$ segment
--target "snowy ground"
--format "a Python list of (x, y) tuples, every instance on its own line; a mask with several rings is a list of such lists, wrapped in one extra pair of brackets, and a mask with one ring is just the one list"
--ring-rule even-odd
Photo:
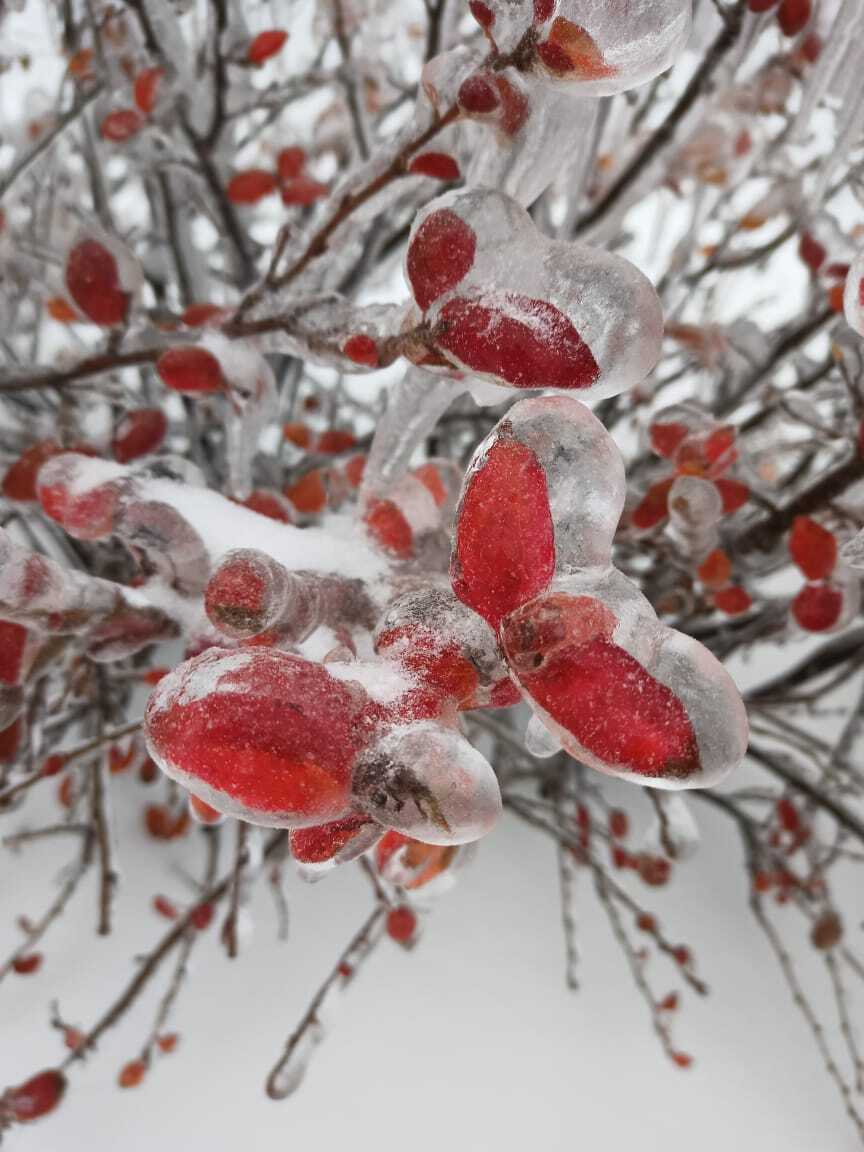
[[(122, 1091), (114, 1083), (120, 1066), (137, 1053), (160, 988), (107, 1037), (89, 1066), (76, 1071), (68, 1097), (55, 1115), (9, 1138), (22, 1152), (147, 1152), (156, 1147), (202, 1152), (285, 1146), (431, 1152), (447, 1147), (486, 1152), (524, 1149), (671, 1152), (752, 1152), (852, 1152), (857, 1146), (816, 1052), (779, 979), (775, 963), (749, 920), (738, 844), (728, 828), (710, 819), (700, 852), (656, 905), (671, 936), (691, 943), (712, 993), (705, 1003), (686, 995), (675, 1039), (696, 1061), (685, 1073), (669, 1066), (659, 1053), (647, 1017), (584, 877), (578, 904), (582, 989), (576, 996), (564, 990), (554, 853), (544, 839), (507, 819), (483, 844), (474, 864), (428, 918), (421, 942), (409, 955), (386, 939), (342, 1001), (298, 1095), (277, 1105), (262, 1092), (265, 1074), (324, 974), (369, 908), (368, 888), (351, 868), (311, 887), (290, 879), (291, 936), (285, 944), (275, 940), (272, 909), (263, 886), (255, 907), (256, 930), (239, 961), (228, 961), (212, 927), (199, 951), (175, 1021), (183, 1039), (175, 1054), (161, 1058), (140, 1088)], [(0, 1084), (58, 1060), (61, 1040), (48, 1026), (48, 999), (55, 992), (69, 1021), (87, 1025), (129, 977), (133, 955), (150, 947), (165, 926), (147, 906), (154, 890), (182, 893), (181, 880), (149, 874), (139, 820), (146, 789), (117, 777), (123, 870), (117, 934), (106, 941), (94, 936), (95, 886), (89, 883), (48, 941), (43, 971), (28, 977), (11, 976), (0, 989)], [(8, 857), (0, 884), (0, 946), (11, 948), (11, 918), (46, 904), (64, 848), (33, 844), (13, 877)], [(654, 963), (660, 988), (677, 986), (672, 971)]]

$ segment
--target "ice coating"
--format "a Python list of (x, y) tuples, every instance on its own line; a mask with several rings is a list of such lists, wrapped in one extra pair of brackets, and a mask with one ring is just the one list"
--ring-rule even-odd
[[(297, 842), (306, 864), (338, 863), (369, 846), (384, 827), (394, 827), (431, 843), (460, 844), (483, 836), (497, 819), (501, 803), (495, 774), (485, 760), (458, 732), (433, 720), (411, 722), (415, 711), (411, 680), (398, 672), (396, 665), (351, 663), (324, 665), (266, 646), (230, 651), (213, 647), (180, 665), (158, 683), (146, 708), (145, 731), (149, 752), (163, 771), (215, 810), (260, 825), (314, 830)], [(363, 820), (350, 819), (359, 812), (366, 813)]]
[(551, 89), (535, 77), (527, 77), (522, 81), (526, 88), (527, 114), (516, 132), (511, 135), (485, 130), (482, 124), (476, 129), (466, 124), (464, 131), (468, 137), (466, 182), (473, 187), (493, 188), (510, 196), (525, 208), (529, 208), (562, 172), (562, 157), (578, 155), (592, 123), (596, 105), (587, 101), (575, 100), (569, 91)]
[(702, 787), (714, 784), (743, 759), (747, 742), (746, 712), (732, 680), (716, 659), (700, 643), (659, 623), (646, 601), (639, 621), (621, 619), (602, 595), (607, 589), (587, 573), (582, 578), (564, 578), (544, 595), (504, 620), (500, 634), (512, 670), (539, 717), (558, 735), (563, 746), (575, 757), (605, 773), (655, 787)]
[(476, 0), (468, 6), (489, 38), (501, 52), (513, 52), (531, 33), (535, 42), (533, 69), (549, 82), (566, 84), (581, 95), (596, 97), (612, 95), (649, 81), (667, 69), (685, 46), (690, 33), (692, 14), (690, 0)]
[[(455, 594), (494, 628), (511, 673), (538, 716), (570, 754), (608, 774), (658, 787), (699, 787), (714, 784), (742, 760), (747, 746), (747, 713), (732, 680), (716, 659), (699, 643), (659, 622), (650, 603), (630, 580), (611, 565), (613, 537), (623, 503), (623, 467), (618, 451), (605, 429), (579, 402), (569, 397), (546, 397), (517, 403), (478, 448), (467, 474), (458, 513), (450, 577)], [(721, 499), (713, 483), (692, 474), (677, 478), (676, 530), (691, 530), (693, 517), (702, 531), (706, 500), (712, 514), (720, 511)], [(657, 446), (672, 455), (694, 434), (691, 425), (669, 420)], [(705, 451), (700, 429), (699, 456)]]
[(306, 827), (339, 818), (349, 811), (352, 766), (369, 727), (363, 716), (365, 695), (335, 680), (324, 667), (274, 649), (258, 648), (230, 652), (216, 647), (180, 665), (158, 683), (149, 700), (144, 723), (149, 752), (165, 773), (218, 810), (269, 827)]
[(844, 310), (846, 321), (860, 336), (864, 336), (864, 251), (856, 256), (851, 265), (846, 280), (844, 292)]
[(398, 661), (414, 676), (456, 702), (460, 710), (482, 707), (502, 706), (517, 702), (519, 698), (499, 653), (494, 632), (480, 617), (456, 599), (447, 584), (429, 586), (407, 592), (391, 603), (375, 630), (375, 650), (389, 659)]
[(366, 750), (355, 771), (354, 796), (357, 803), (377, 821), (428, 844), (459, 845), (479, 839), (491, 830), (501, 813), (501, 797), (494, 771), (482, 755), (454, 729), (445, 728), (429, 720), (387, 728)]
[(361, 581), (306, 571), (290, 571), (267, 553), (256, 549), (238, 549), (227, 554), (214, 571), (205, 590), (204, 605), (209, 619), (223, 634), (235, 639), (247, 639), (270, 631), (282, 641), (294, 644), (302, 642), (319, 626), (341, 627), (362, 626), (370, 629), (374, 621), (374, 609)]
[(453, 365), (492, 382), (518, 388), (577, 390), (583, 397), (613, 396), (642, 381), (659, 360), (663, 331), (662, 308), (652, 285), (636, 268), (623, 258), (580, 244), (551, 241), (538, 232), (526, 211), (514, 199), (492, 190), (476, 189), (445, 194), (419, 212), (413, 223), (406, 256), (406, 277), (430, 331), (426, 341)]
[(89, 656), (95, 660), (110, 661), (127, 657), (154, 643), (173, 637), (178, 630), (174, 621), (138, 593), (111, 582), (69, 569), (45, 557), (17, 546), (4, 530), (0, 530), (0, 616), (46, 633), (81, 637)]
[(532, 450), (543, 469), (554, 532), (556, 570), (559, 574), (587, 566), (608, 564), (610, 558), (612, 542), (623, 508), (626, 492), (624, 466), (620, 451), (599, 420), (579, 400), (566, 396), (548, 396), (522, 401), (512, 407), (497, 429)]

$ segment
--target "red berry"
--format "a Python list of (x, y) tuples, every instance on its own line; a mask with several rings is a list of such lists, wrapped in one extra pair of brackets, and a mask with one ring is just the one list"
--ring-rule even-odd
[(247, 50), (247, 60), (252, 64), (258, 66), (281, 51), (288, 37), (288, 32), (278, 29), (273, 29), (260, 32), (254, 37)]
[(438, 507), (444, 505), (447, 500), (448, 493), (438, 467), (432, 463), (426, 463), (414, 469), (413, 474), (429, 491)]
[(140, 131), (143, 125), (143, 120), (140, 113), (135, 109), (131, 108), (115, 109), (106, 115), (100, 125), (99, 131), (103, 139), (116, 143), (122, 143), (134, 136)]
[(551, 16), (554, 11), (555, 5), (555, 0), (534, 0), (533, 9), (533, 22), (536, 24), (545, 23)]
[(537, 48), (538, 57), (549, 70), (560, 75), (574, 74), (578, 79), (589, 81), (602, 79), (615, 75), (616, 69), (607, 64), (600, 49), (594, 40), (584, 28), (559, 15), (553, 22), (546, 39)]
[(303, 173), (306, 163), (306, 154), (304, 149), (295, 146), (282, 149), (277, 155), (277, 171), (280, 181), (287, 182), (296, 179)]
[[(198, 781), (224, 811), (246, 812), (294, 827), (324, 823), (347, 814), (354, 761), (366, 738), (366, 696), (331, 676), (325, 667), (268, 647), (248, 647), (235, 652), (212, 648), (179, 667), (156, 688), (148, 703), (145, 722), (149, 747), (165, 770), (193, 786)], [(213, 685), (210, 692), (186, 693), (183, 686), (195, 682)]]
[[(641, 777), (684, 780), (699, 771), (701, 763), (699, 749), (687, 711), (672, 690), (650, 675), (638, 661), (601, 633), (591, 640), (551, 652), (536, 671), (519, 670), (519, 682), (535, 701), (588, 752), (605, 764)], [(506, 652), (510, 650), (510, 620), (502, 634)], [(514, 632), (522, 625), (515, 616), (511, 624)]]
[(817, 273), (827, 257), (826, 249), (808, 232), (802, 232), (799, 243), (799, 257), (813, 273)]
[(20, 684), (24, 670), (24, 657), (30, 634), (21, 624), (17, 624), (10, 620), (0, 620), (0, 684)]
[(64, 754), (52, 754), (42, 763), (41, 774), (44, 777), (50, 777), (58, 774), (66, 767), (67, 760)]
[(284, 523), (293, 523), (293, 518), (286, 504), (280, 496), (275, 493), (260, 489), (256, 489), (242, 502), (243, 506), (262, 516)]
[(342, 348), (343, 354), (352, 362), (374, 368), (379, 365), (379, 355), (376, 342), (370, 337), (364, 334), (356, 334), (347, 339)]
[(714, 595), (714, 603), (717, 609), (727, 615), (732, 616), (740, 615), (749, 610), (752, 604), (752, 599), (745, 589), (737, 586), (731, 586), (718, 590)]
[(205, 349), (197, 346), (180, 346), (169, 349), (160, 356), (156, 364), (156, 370), (165, 385), (175, 391), (188, 394), (220, 392), (225, 388), (225, 382), (220, 363), (214, 355)]
[(841, 591), (826, 584), (806, 584), (792, 602), (792, 614), (801, 628), (811, 632), (820, 632), (832, 628), (840, 618), (843, 610), (843, 595)]
[(143, 115), (149, 117), (155, 105), (159, 86), (164, 74), (164, 69), (157, 67), (152, 67), (144, 70), (136, 76), (133, 87), (133, 95), (136, 106)]
[(147, 1070), (146, 1066), (142, 1060), (135, 1060), (129, 1062), (123, 1066), (118, 1076), (118, 1085), (122, 1088), (128, 1088), (137, 1087), (142, 1082)]
[(697, 570), (697, 575), (701, 583), (708, 589), (718, 589), (728, 584), (732, 573), (732, 566), (728, 555), (722, 548), (713, 550), (700, 565)]
[(677, 1066), (683, 1069), (689, 1068), (692, 1064), (692, 1055), (676, 1051), (672, 1053), (672, 1059)]
[(491, 29), (495, 21), (495, 13), (481, 0), (469, 0), (469, 9), (472, 15), (479, 25), (485, 30)]
[(388, 934), (393, 940), (403, 944), (409, 942), (415, 934), (417, 923), (417, 917), (412, 909), (403, 905), (390, 910), (387, 917), (386, 928)]
[(443, 294), (456, 286), (469, 272), (474, 262), (476, 247), (476, 237), (472, 229), (454, 212), (448, 209), (441, 209), (428, 216), (416, 231), (409, 246), (406, 263), (407, 274), (415, 300), (424, 312)]
[(497, 308), (478, 301), (458, 298), (445, 303), (433, 334), (436, 345), (472, 370), (493, 375), (518, 388), (583, 389), (594, 383), (599, 375), (599, 367), (590, 349), (565, 315), (548, 302), (507, 293)]
[(627, 836), (629, 829), (629, 819), (625, 811), (618, 809), (614, 809), (609, 812), (608, 824), (610, 835), (618, 839), (622, 839)]
[(640, 531), (646, 531), (662, 523), (668, 516), (668, 498), (676, 477), (669, 477), (651, 485), (640, 502), (631, 514), (630, 519), (632, 526)]
[(2, 493), (8, 499), (20, 501), (35, 501), (37, 497), (36, 483), (39, 470), (47, 460), (64, 450), (55, 440), (45, 440), (36, 443), (25, 451), (8, 469), (2, 482)]
[(153, 899), (152, 904), (154, 911), (165, 919), (174, 920), (178, 918), (178, 911), (174, 904), (165, 897), (161, 895), (156, 895)]
[(71, 249), (67, 257), (65, 273), (65, 283), (70, 296), (83, 314), (94, 323), (103, 326), (120, 325), (126, 320), (130, 296), (122, 289), (117, 263), (112, 253), (96, 240), (87, 239), (80, 242)]
[(828, 951), (834, 948), (840, 941), (843, 935), (843, 923), (837, 913), (830, 909), (820, 915), (812, 926), (810, 939), (814, 947), (820, 951)]
[(179, 1035), (176, 1033), (167, 1033), (157, 1037), (156, 1040), (157, 1045), (162, 1053), (169, 1054), (175, 1050), (179, 1041)]
[(447, 153), (437, 152), (427, 152), (414, 157), (409, 166), (410, 174), (425, 176), (447, 182), (458, 181), (461, 177), (459, 166), (455, 159)]
[(309, 515), (314, 515), (323, 510), (327, 503), (327, 492), (321, 470), (316, 469), (306, 473), (297, 481), (293, 484), (285, 487), (284, 494), (291, 502), (297, 511)]
[(721, 497), (722, 503), (722, 510), (724, 515), (731, 515), (746, 504), (750, 497), (750, 488), (742, 482), (724, 477), (717, 477), (713, 482)]
[(476, 73), (464, 80), (460, 87), (457, 100), (461, 109), (469, 114), (478, 115), (484, 115), (494, 112), (500, 104), (500, 97), (493, 78), (490, 74)]
[(211, 622), (228, 634), (246, 637), (263, 631), (273, 623), (274, 607), (284, 593), (278, 567), (273, 567), (260, 553), (239, 551), (228, 555), (212, 575), (206, 587), (204, 601), (205, 610)]
[(289, 838), (291, 854), (297, 860), (303, 863), (312, 864), (324, 863), (334, 857), (372, 823), (366, 815), (352, 814), (338, 820), (314, 827), (301, 829), (292, 829)]
[(35, 952), (17, 957), (13, 962), (12, 966), (14, 971), (18, 974), (24, 975), (34, 973), (41, 967), (43, 959), (42, 953)]
[(789, 540), (789, 552), (792, 559), (808, 580), (817, 581), (826, 579), (836, 567), (838, 552), (837, 542), (834, 535), (809, 517), (801, 516), (795, 518)]
[(228, 310), (214, 304), (203, 302), (189, 305), (182, 314), (181, 320), (184, 325), (190, 327), (201, 327), (208, 326), (212, 320), (217, 327), (222, 319), (228, 315)]
[(214, 915), (214, 909), (212, 904), (208, 903), (202, 903), (193, 909), (190, 918), (191, 924), (199, 931), (205, 931), (211, 923)]
[(777, 15), (778, 22), (784, 35), (790, 37), (798, 35), (809, 22), (812, 16), (812, 0), (781, 0)]
[(227, 197), (232, 203), (240, 205), (254, 204), (277, 189), (277, 179), (273, 173), (264, 169), (253, 168), (235, 174), (229, 182), (226, 188)]
[(363, 521), (369, 533), (382, 549), (400, 559), (410, 558), (414, 553), (414, 539), (411, 527), (401, 510), (390, 500), (374, 499), (369, 501), (363, 517)]
[(66, 1089), (67, 1081), (63, 1073), (55, 1069), (51, 1069), (36, 1074), (24, 1083), (9, 1089), (2, 1095), (2, 1103), (14, 1120), (19, 1123), (31, 1122), (53, 1111), (59, 1103)]
[(671, 864), (663, 857), (653, 856), (649, 854), (643, 854), (638, 857), (636, 867), (640, 878), (647, 885), (651, 887), (661, 887), (667, 884), (671, 874)]
[(82, 540), (100, 540), (111, 535), (119, 501), (119, 492), (115, 485), (108, 483), (80, 491), (58, 479), (53, 483), (39, 483), (38, 488), (38, 497), (43, 510), (47, 516), (61, 525), (69, 535)]
[(652, 449), (663, 458), (673, 459), (683, 440), (690, 434), (690, 430), (685, 424), (671, 421), (667, 423), (653, 423), (650, 428), (650, 438)]
[(115, 459), (120, 463), (127, 463), (155, 451), (161, 444), (167, 431), (167, 419), (160, 409), (138, 409), (127, 413), (117, 427), (112, 444), (112, 449)]
[(301, 176), (283, 184), (281, 192), (281, 198), (284, 205), (289, 206), (295, 205), (303, 207), (308, 206), (328, 195), (329, 189), (327, 185), (305, 176)]
[(348, 451), (356, 445), (356, 437), (349, 431), (345, 429), (329, 429), (319, 436), (316, 446), (318, 453), (333, 455)]
[(283, 437), (288, 441), (297, 447), (306, 450), (312, 445), (312, 433), (307, 425), (301, 422), (290, 422), (283, 425)]
[(555, 566), (554, 532), (544, 472), (534, 453), (519, 442), (501, 439), (493, 445), (468, 478), (458, 517), (455, 544), (451, 565), (451, 583), (456, 596), (490, 623), (496, 630), (505, 616), (544, 590), (551, 582)]

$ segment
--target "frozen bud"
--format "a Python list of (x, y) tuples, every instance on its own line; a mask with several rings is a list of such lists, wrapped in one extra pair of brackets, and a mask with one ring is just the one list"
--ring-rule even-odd
[(361, 757), (355, 770), (352, 790), (355, 802), (379, 823), (431, 844), (463, 844), (479, 839), (491, 830), (501, 812), (501, 798), (495, 773), (482, 755), (456, 731), (429, 721), (386, 729), (368, 748)]
[(112, 442), (113, 457), (119, 462), (124, 464), (156, 451), (162, 445), (167, 429), (167, 420), (161, 409), (137, 409), (127, 413), (117, 426)]
[(25, 679), (35, 653), (37, 645), (31, 632), (20, 624), (12, 621), (0, 619), (0, 685), (13, 687), (21, 684)]
[(528, 447), (497, 431), (476, 452), (467, 474), (459, 507), (450, 571), (452, 587), (457, 597), (497, 629), (503, 617), (547, 588), (555, 571), (555, 540), (545, 473), (535, 453)]
[(368, 737), (367, 696), (355, 685), (338, 681), (321, 666), (272, 648), (247, 648), (232, 653), (216, 647), (186, 662), (159, 681), (146, 708), (145, 729), (149, 752), (165, 773), (218, 810), (264, 826), (301, 827), (315, 825), (345, 816), (350, 806), (351, 774), (356, 757)]
[(202, 591), (208, 576), (210, 562), (204, 542), (189, 522), (171, 504), (155, 500), (135, 499), (134, 485), (114, 522), (114, 530), (122, 539), (148, 575), (159, 575), (173, 588), (185, 595), (198, 595)]
[(723, 514), (723, 501), (717, 488), (711, 481), (694, 476), (685, 476), (676, 477), (669, 493), (668, 502), (670, 526), (675, 533), (685, 539), (704, 533), (714, 527)]
[(846, 321), (860, 336), (864, 336), (864, 252), (857, 254), (852, 263), (846, 279), (844, 294), (844, 309)]
[(363, 513), (363, 522), (370, 536), (382, 550), (398, 559), (409, 559), (418, 555), (423, 537), (430, 537), (445, 526), (440, 505), (430, 486), (417, 476), (408, 474), (389, 486), (384, 494), (367, 497)]
[(48, 439), (38, 442), (27, 449), (12, 463), (5, 474), (2, 484), (2, 494), (6, 499), (25, 502), (37, 500), (37, 478), (42, 465), (48, 460), (64, 451), (57, 441)]
[(661, 353), (662, 311), (653, 287), (637, 269), (620, 257), (578, 244), (548, 240), (538, 232), (527, 212), (514, 199), (485, 188), (444, 195), (419, 213), (413, 224), (406, 257), (406, 276), (429, 329), (428, 346), (453, 366), (499, 384), (520, 388), (555, 388), (594, 397), (614, 395), (640, 382), (654, 367)]
[(792, 601), (791, 614), (796, 624), (805, 632), (824, 633), (838, 631), (846, 626), (857, 613), (860, 605), (860, 578), (856, 573), (845, 570), (837, 570), (829, 581), (809, 582), (804, 585)]
[(390, 605), (378, 625), (375, 635), (376, 652), (398, 662), (420, 681), (442, 695), (457, 702), (460, 709), (503, 706), (518, 702), (519, 695), (500, 656), (494, 634), (483, 620), (455, 598), (449, 588), (432, 586), (404, 594)]
[(579, 0), (470, 0), (469, 9), (489, 40), (503, 53), (529, 54), (535, 72), (547, 82), (565, 84), (577, 95), (593, 97), (613, 95), (649, 81), (669, 67), (686, 45), (691, 25), (691, 0), (610, 0), (601, 4)]
[(205, 826), (217, 826), (224, 822), (225, 815), (208, 804), (199, 797), (188, 793), (189, 811), (195, 821)]
[(83, 540), (99, 540), (111, 535), (120, 509), (125, 475), (123, 469), (76, 453), (65, 453), (48, 460), (39, 471), (37, 483), (38, 498), (46, 515), (60, 524), (70, 536)]
[(559, 574), (587, 566), (608, 564), (611, 554), (612, 541), (623, 509), (626, 488), (623, 462), (618, 448), (600, 421), (579, 401), (571, 397), (559, 396), (524, 400), (512, 407), (492, 435), (512, 439), (533, 452), (543, 472), (554, 534), (556, 570)]
[(205, 608), (212, 623), (229, 637), (242, 640), (271, 630), (288, 643), (301, 643), (320, 625), (338, 628), (361, 626), (370, 629), (374, 621), (375, 610), (361, 582), (357, 580), (311, 572), (290, 572), (267, 554), (253, 549), (241, 549), (228, 554), (212, 576), (205, 594)]
[(95, 324), (106, 327), (119, 326), (126, 321), (132, 299), (142, 283), (141, 270), (131, 253), (113, 237), (95, 234), (79, 236), (67, 253), (65, 267), (65, 281), (67, 292), (82, 314)]
[(586, 4), (584, 0), (534, 0), (534, 19), (538, 40), (536, 51), (538, 71), (551, 80), (572, 86), (580, 96), (606, 96), (625, 91), (652, 79), (670, 67), (685, 46), (690, 33), (692, 14), (691, 0), (620, 0), (599, 4)]
[(204, 602), (208, 618), (225, 636), (240, 639), (258, 635), (274, 626), (285, 609), (290, 576), (284, 567), (266, 553), (251, 549), (240, 549), (227, 554), (211, 577), (206, 588)]
[(529, 96), (526, 81), (512, 68), (505, 72), (477, 71), (465, 79), (458, 91), (458, 105), (463, 115), (475, 119), (479, 119), (495, 129), (507, 140), (516, 136), (526, 123), (530, 114)]
[(628, 598), (625, 578), (616, 572), (613, 579), (587, 574), (566, 579), (555, 589), (520, 608), (501, 623), (501, 639), (511, 670), (537, 713), (574, 757), (604, 772), (640, 783), (666, 788), (707, 786), (715, 783), (742, 760), (747, 744), (746, 711), (731, 679), (716, 659), (698, 642), (659, 623), (650, 606), (634, 589)]
[(324, 871), (355, 859), (374, 846), (382, 835), (382, 828), (363, 813), (353, 813), (338, 820), (312, 827), (291, 829), (289, 843), (292, 856), (297, 862), (317, 871)]
[(6, 1114), (16, 1123), (27, 1123), (38, 1119), (54, 1110), (60, 1102), (65, 1092), (67, 1084), (66, 1078), (62, 1072), (56, 1069), (49, 1069), (35, 1075), (22, 1084), (7, 1089), (0, 1097), (0, 1120)]
[(435, 888), (440, 889), (442, 880), (449, 881), (456, 861), (463, 861), (467, 850), (454, 845), (446, 846), (424, 843), (391, 829), (383, 835), (375, 849), (374, 858), (375, 867), (385, 881), (407, 890), (417, 890), (437, 881)]

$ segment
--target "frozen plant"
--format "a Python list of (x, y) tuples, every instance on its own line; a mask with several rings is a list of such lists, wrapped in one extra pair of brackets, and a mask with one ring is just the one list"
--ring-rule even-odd
[[(864, 348), (862, 15), (856, 0), (340, 0), (264, 5), (227, 0), (34, 0), (22, 10), (0, 4), (0, 802), (8, 875), (22, 874), (46, 838), (72, 846), (69, 864), (44, 909), (22, 908), (0, 980), (48, 979), (57, 920), (89, 912), (82, 881), (96, 876), (96, 931), (112, 933), (128, 850), (113, 817), (131, 810), (146, 831), (153, 913), (166, 923), (92, 1022), (54, 1003), (43, 1065), (0, 1093), (0, 1134), (57, 1112), (106, 1032), (133, 1010), (150, 979), (165, 982), (155, 1018), (114, 1078), (122, 1089), (138, 1087), (179, 1044), (170, 1021), (197, 943), (215, 925), (229, 957), (240, 956), (253, 892), (268, 885), (284, 925), (286, 873), (308, 881), (356, 868), (368, 879), (371, 904), (263, 1078), (274, 1100), (298, 1089), (335, 1003), (386, 938), (408, 952), (435, 928), (434, 907), (506, 818), (528, 824), (557, 851), (567, 987), (579, 987), (577, 872), (587, 875), (671, 1063), (690, 1067), (675, 1021), (684, 991), (706, 995), (709, 963), (650, 897), (699, 862), (700, 826), (725, 821), (739, 837), (752, 914), (860, 1137), (864, 1069), (852, 1023), (864, 973), (842, 884), (864, 847), (860, 582), (864, 566)], [(822, 967), (800, 964), (784, 922), (797, 916)], [(823, 975), (837, 1012), (823, 1021), (811, 983)], [(168, 870), (166, 844), (189, 866)]]

